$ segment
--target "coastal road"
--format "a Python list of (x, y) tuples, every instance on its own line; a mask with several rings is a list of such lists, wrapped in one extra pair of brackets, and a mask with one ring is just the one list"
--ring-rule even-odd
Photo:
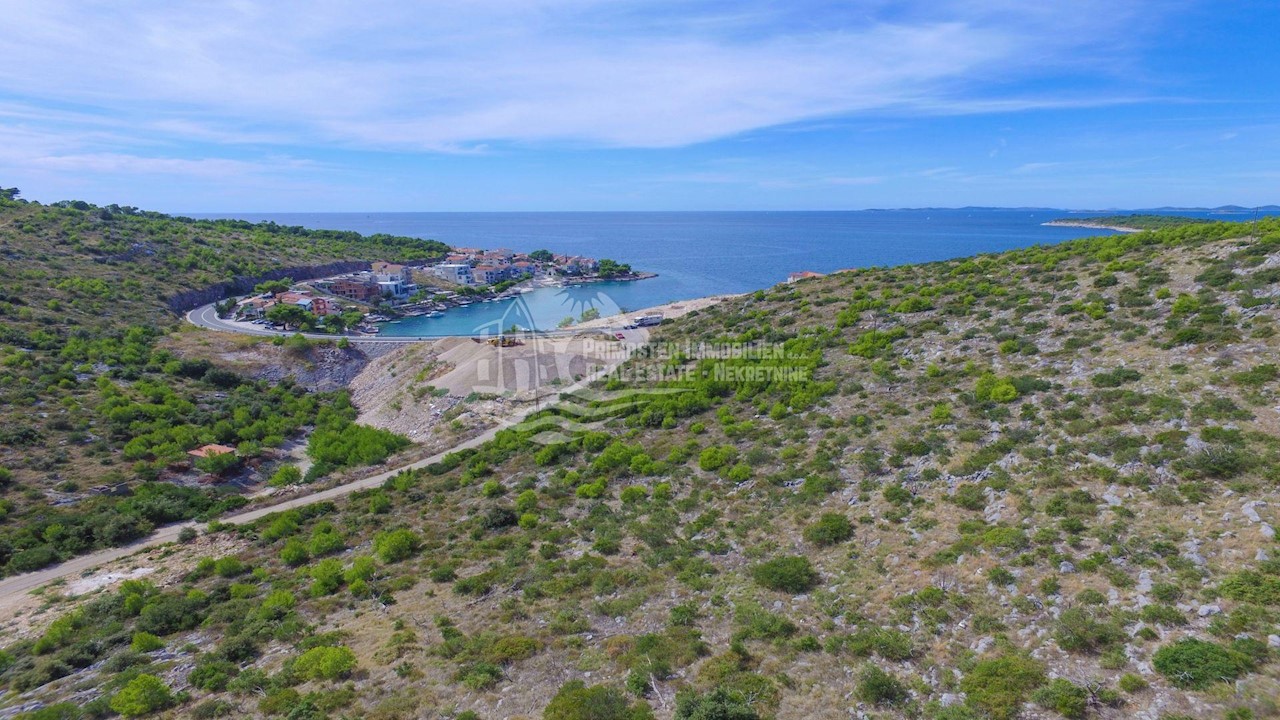
[[(260, 325), (223, 319), (218, 316), (213, 303), (189, 311), (185, 316), (189, 323), (211, 330), (266, 337), (282, 336), (291, 336), (298, 333), (293, 333), (273, 330)], [(417, 342), (439, 338), (413, 337), (388, 337), (357, 335), (334, 336), (330, 334), (300, 333), (310, 339), (334, 340), (344, 336), (350, 343), (404, 343)]]

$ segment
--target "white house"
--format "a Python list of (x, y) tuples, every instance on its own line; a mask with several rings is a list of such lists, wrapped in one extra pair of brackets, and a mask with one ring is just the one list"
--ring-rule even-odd
[(460, 285), (470, 285), (474, 283), (471, 266), (464, 263), (444, 263), (434, 266), (431, 270), (433, 275), (452, 283)]

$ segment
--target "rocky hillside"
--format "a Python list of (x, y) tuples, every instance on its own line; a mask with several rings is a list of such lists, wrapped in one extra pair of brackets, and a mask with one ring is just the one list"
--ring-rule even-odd
[(1256, 225), (1200, 224), (932, 264), (848, 272), (769, 289), (663, 324), (652, 347), (570, 418), (606, 417), (594, 427), (560, 423), (572, 440), (547, 445), (532, 426), (353, 498), (214, 533), (239, 538), (246, 551), (205, 558), (170, 583), (132, 581), (75, 599), (49, 590), (50, 624), (4, 649), (5, 705), (76, 716), (462, 718), (709, 718), (920, 717), (941, 720), (1030, 717), (1274, 718), (1280, 691), (1280, 548), (1277, 544), (1280, 221)]
[[(197, 221), (117, 206), (97, 207), (79, 201), (45, 205), (18, 200), (12, 188), (0, 193), (0, 457), (0, 575), (31, 570), (92, 549), (127, 543), (147, 533), (154, 525), (197, 516), (212, 516), (241, 502), (235, 485), (209, 490), (209, 474), (248, 485), (272, 472), (282, 445), (318, 424), (321, 404), (341, 402), (343, 428), (355, 415), (339, 394), (309, 395), (302, 386), (252, 377), (231, 364), (179, 351), (160, 341), (180, 326), (180, 316), (171, 310), (212, 293), (220, 297), (225, 283), (251, 287), (256, 278), (379, 259), (408, 260), (439, 257), (448, 247), (433, 241), (230, 221)], [(299, 338), (276, 349), (296, 366), (315, 367), (363, 365), (360, 354), (313, 347)], [(193, 465), (187, 451), (210, 442), (237, 448), (242, 464), (213, 473)], [(301, 383), (327, 389), (323, 377), (302, 376)], [(141, 488), (143, 496), (124, 497)]]

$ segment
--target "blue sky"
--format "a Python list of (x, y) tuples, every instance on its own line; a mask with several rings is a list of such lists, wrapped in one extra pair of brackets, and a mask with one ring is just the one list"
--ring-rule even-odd
[(693, 2), (685, 0), (403, 1), (288, 3), (235, 0), (225, 2), (8, 0), (0, 35), (0, 183), (41, 202), (73, 198), (175, 212), (698, 209), (830, 209), (980, 205), (1091, 208), (1280, 203), (1280, 10), (1273, 0), (847, 0), (843, 2)]

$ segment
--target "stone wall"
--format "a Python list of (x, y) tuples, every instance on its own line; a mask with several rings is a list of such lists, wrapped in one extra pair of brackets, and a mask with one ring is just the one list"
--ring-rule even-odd
[(291, 278), (296, 281), (309, 280), (347, 273), (368, 270), (372, 267), (368, 261), (341, 261), (322, 265), (282, 268), (254, 276), (237, 276), (231, 280), (201, 289), (187, 291), (171, 296), (168, 300), (168, 307), (178, 314), (210, 303), (217, 302), (234, 295), (242, 295), (250, 293), (256, 285), (265, 281)]

